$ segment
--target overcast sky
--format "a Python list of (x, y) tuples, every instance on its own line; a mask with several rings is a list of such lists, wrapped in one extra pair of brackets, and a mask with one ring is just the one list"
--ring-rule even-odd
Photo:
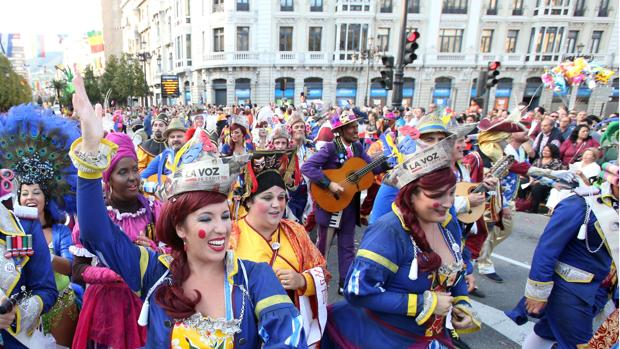
[(53, 51), (61, 49), (58, 43), (58, 34), (68, 35), (72, 38), (81, 37), (87, 32), (93, 30), (102, 30), (100, 0), (0, 0), (0, 31), (3, 35), (9, 33), (20, 33), (22, 41), (28, 56), (31, 50), (35, 50), (37, 35), (45, 35), (45, 52)]
[(0, 0), (0, 32), (5, 33), (50, 34), (80, 34), (95, 29), (101, 29), (101, 17), (100, 0)]

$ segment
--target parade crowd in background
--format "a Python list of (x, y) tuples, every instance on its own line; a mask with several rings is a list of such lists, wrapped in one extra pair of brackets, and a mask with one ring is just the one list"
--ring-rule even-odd
[[(483, 326), (469, 297), (484, 297), (485, 290), (477, 287), (476, 277), (484, 277), (498, 283), (511, 276), (494, 267), (492, 251), (511, 236), (518, 211), (550, 215), (536, 248), (522, 299), (509, 300), (505, 314), (519, 326), (534, 318), (535, 326), (522, 348), (617, 348), (618, 339), (618, 115), (589, 115), (585, 111), (520, 104), (512, 110), (492, 109), (485, 118), (474, 100), (466, 110), (457, 111), (435, 105), (392, 108), (381, 106), (334, 106), (300, 96), (300, 103), (216, 105), (185, 105), (117, 108), (90, 104), (80, 74), (76, 75), (72, 110), (59, 115), (35, 105), (21, 105), (0, 116), (0, 295), (0, 347), (5, 348), (337, 348), (469, 348), (466, 336)], [(328, 286), (338, 287), (339, 301), (329, 302)], [(362, 227), (361, 241), (355, 242), (356, 227)], [(328, 268), (326, 259), (337, 260), (337, 268)]]

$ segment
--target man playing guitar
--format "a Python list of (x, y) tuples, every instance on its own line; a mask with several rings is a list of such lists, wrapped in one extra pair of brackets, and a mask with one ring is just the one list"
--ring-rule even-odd
[[(371, 163), (372, 159), (364, 152), (358, 136), (358, 124), (355, 114), (349, 111), (345, 111), (340, 115), (332, 116), (331, 123), (332, 131), (336, 137), (333, 142), (326, 143), (322, 148), (305, 162), (301, 168), (302, 174), (308, 178), (311, 182), (328, 189), (336, 196), (342, 193), (345, 189), (339, 183), (331, 182), (323, 172), (323, 170), (340, 168), (345, 161), (354, 157), (362, 158), (366, 163)], [(318, 233), (317, 246), (321, 253), (326, 256), (334, 234), (338, 236), (339, 293), (341, 293), (346, 275), (355, 255), (354, 241), (355, 225), (359, 223), (360, 196), (358, 192), (351, 203), (342, 211), (335, 213), (329, 213), (316, 204), (316, 219), (318, 226)], [(372, 170), (376, 174), (383, 172), (385, 168), (378, 167)]]

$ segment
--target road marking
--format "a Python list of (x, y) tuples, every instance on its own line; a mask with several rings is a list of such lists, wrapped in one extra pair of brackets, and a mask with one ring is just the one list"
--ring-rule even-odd
[(504, 312), (495, 308), (473, 300), (470, 301), (479, 318), (485, 325), (500, 333), (514, 342), (520, 345), (522, 345), (526, 337), (533, 331), (534, 323), (530, 321), (521, 326), (516, 325), (513, 321), (504, 314)]
[(513, 259), (503, 256), (493, 253), (491, 256), (504, 261), (517, 266), (524, 268), (528, 270), (531, 269), (531, 265), (517, 261)]

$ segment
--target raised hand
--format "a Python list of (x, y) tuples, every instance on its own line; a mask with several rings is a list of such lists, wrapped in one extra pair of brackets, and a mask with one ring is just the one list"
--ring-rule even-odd
[(75, 87), (75, 92), (73, 95), (73, 104), (74, 108), (77, 113), (81, 123), (82, 139), (83, 137), (82, 151), (86, 152), (95, 153), (98, 151), (100, 141), (103, 137), (103, 132), (102, 119), (103, 111), (101, 106), (99, 103), (94, 109), (86, 93), (82, 76), (76, 69), (76, 74), (73, 80), (73, 83)]

